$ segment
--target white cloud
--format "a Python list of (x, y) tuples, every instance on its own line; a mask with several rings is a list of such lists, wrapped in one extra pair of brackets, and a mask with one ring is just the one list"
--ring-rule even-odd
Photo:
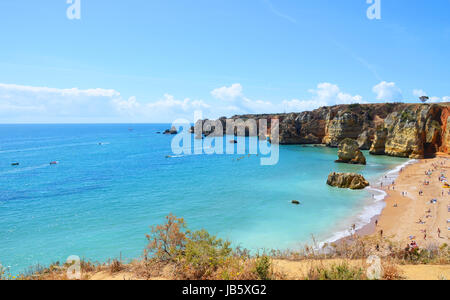
[(243, 88), (241, 84), (235, 83), (228, 87), (226, 86), (215, 89), (211, 91), (211, 95), (216, 99), (223, 101), (226, 105), (226, 107), (221, 106), (221, 102), (220, 104), (215, 106), (218, 110), (225, 112), (227, 111), (232, 114), (256, 113), (271, 112), (276, 108), (272, 103), (268, 101), (258, 100), (253, 100), (244, 96), (243, 92)]
[(215, 98), (222, 100), (231, 101), (237, 99), (235, 98), (243, 97), (243, 89), (241, 84), (237, 83), (236, 84), (232, 84), (229, 88), (225, 86), (220, 88), (214, 89), (211, 93), (211, 95)]
[(362, 96), (358, 95), (353, 95), (346, 93), (342, 92), (338, 86), (334, 84), (328, 83), (321, 83), (317, 85), (317, 89), (312, 89), (308, 91), (314, 95), (313, 100), (321, 103), (325, 103), (325, 105), (346, 104), (359, 103), (363, 103)]
[(313, 110), (322, 106), (326, 106), (327, 105), (325, 102), (321, 102), (316, 100), (305, 100), (293, 99), (291, 100), (284, 100), (282, 103), (283, 112), (299, 112)]
[(81, 90), (77, 88), (65, 89), (61, 89), (45, 87), (37, 87), (20, 85), (12, 84), (6, 84), (0, 83), (0, 89), (5, 92), (18, 93), (24, 93), (49, 95), (53, 95), (73, 97), (79, 96), (96, 97), (119, 97), (120, 93), (112, 89), (99, 89), (101, 88)]
[[(439, 97), (435, 96), (430, 96), (428, 101), (426, 101), (430, 103), (449, 102), (450, 100), (450, 96)], [(422, 96), (428, 96), (428, 95), (424, 90), (420, 89), (414, 89), (413, 91), (413, 95), (418, 98)]]
[[(192, 100), (188, 98), (181, 100), (175, 99), (174, 95), (165, 94), (163, 98), (155, 102), (146, 103), (137, 101), (135, 97), (132, 97), (127, 100), (115, 100), (114, 102), (118, 111), (122, 113), (130, 116), (138, 120), (144, 120), (147, 118), (149, 122), (166, 122), (181, 118), (191, 120), (196, 110), (200, 110), (208, 112), (212, 107), (201, 100)], [(165, 121), (161, 119), (165, 117)]]
[(403, 100), (402, 91), (398, 88), (394, 82), (389, 82), (383, 81), (373, 87), (373, 92), (377, 95), (376, 99), (384, 102), (391, 101), (399, 101)]
[(346, 93), (342, 92), (338, 85), (325, 82), (317, 85), (316, 89), (310, 89), (309, 91), (312, 95), (312, 99), (300, 100), (298, 99), (286, 100), (282, 102), (283, 111), (290, 112), (299, 112), (303, 111), (312, 110), (324, 106), (328, 106), (342, 104), (362, 103), (366, 103), (360, 95), (353, 95)]
[(316, 89), (311, 89), (308, 91), (312, 94), (311, 98), (301, 100), (299, 99), (285, 100), (280, 103), (273, 103), (269, 101), (257, 100), (250, 99), (244, 95), (242, 85), (240, 84), (234, 84), (229, 87), (223, 87), (214, 90), (210, 93), (217, 99), (233, 103), (234, 107), (238, 109), (233, 113), (262, 113), (297, 112), (308, 110), (312, 110), (323, 106), (341, 104), (364, 103), (361, 95), (353, 95), (342, 92), (338, 85), (327, 83), (321, 83), (317, 85)]
[(75, 88), (69, 89), (61, 89), (45, 87), (38, 87), (10, 84), (0, 84), (0, 114), (2, 122), (72, 122), (76, 120), (100, 119), (105, 121), (111, 116), (110, 112), (114, 111), (111, 100), (120, 98), (120, 93), (114, 90), (100, 89), (89, 89), (83, 90)]
[(119, 92), (111, 89), (80, 89), (76, 88), (64, 89), (7, 84), (0, 84), (0, 119), (2, 123), (52, 123), (59, 122), (63, 123), (86, 122), (170, 122), (178, 118), (192, 119), (195, 110), (201, 109), (207, 111), (212, 107), (200, 100), (193, 100), (189, 99), (177, 100), (174, 96), (167, 94), (161, 99), (155, 102), (138, 101), (135, 97), (124, 99)]
[[(215, 89), (210, 93), (215, 100), (207, 102), (199, 99), (183, 98), (177, 98), (170, 94), (166, 94), (156, 101), (146, 101), (133, 97), (125, 98), (118, 91), (111, 89), (80, 89), (76, 88), (64, 89), (7, 84), (0, 84), (0, 123), (25, 123), (60, 122), (64, 123), (107, 122), (130, 122), (167, 123), (180, 118), (192, 120), (195, 111), (199, 110), (203, 111), (203, 117), (212, 119), (224, 116), (231, 116), (236, 114), (298, 112), (315, 109), (320, 107), (339, 104), (366, 103), (360, 95), (355, 95), (342, 91), (338, 85), (325, 82), (318, 84), (315, 88), (307, 91), (311, 94), (306, 97), (274, 102), (258, 99), (251, 99), (244, 94), (243, 86), (237, 83)], [(402, 92), (396, 87), (394, 83), (382, 82), (373, 88), (379, 101), (398, 100)], [(430, 101), (439, 102), (450, 101), (450, 97), (431, 97)], [(414, 94), (422, 94), (423, 90), (415, 90)]]
[(430, 97), (430, 100), (429, 98), (428, 102), (433, 103), (437, 103), (442, 102), (440, 103), (446, 102), (450, 102), (450, 96), (439, 97), (433, 96), (435, 97)]

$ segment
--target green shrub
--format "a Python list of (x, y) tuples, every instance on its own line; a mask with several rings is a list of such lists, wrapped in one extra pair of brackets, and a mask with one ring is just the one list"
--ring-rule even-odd
[(151, 233), (145, 236), (149, 242), (144, 252), (145, 259), (152, 258), (157, 260), (166, 262), (173, 261), (184, 251), (186, 243), (186, 233), (183, 231), (186, 227), (184, 219), (175, 217), (175, 216), (171, 214), (166, 217), (167, 223), (165, 224), (151, 227)]
[(306, 279), (311, 280), (365, 280), (366, 278), (364, 272), (362, 268), (355, 268), (351, 267), (347, 264), (343, 263), (345, 264), (335, 265), (331, 266), (330, 268), (318, 267), (311, 269), (308, 274)]
[(179, 219), (171, 214), (167, 218), (166, 224), (156, 226), (152, 227), (151, 233), (147, 237), (149, 243), (144, 253), (146, 260), (152, 260), (149, 262), (171, 263), (175, 263), (177, 269), (180, 277), (184, 279), (207, 279), (220, 267), (225, 264), (226, 260), (231, 257), (233, 251), (228, 241), (224, 241), (213, 236), (204, 230), (192, 232), (186, 229), (186, 225), (183, 219)]
[(202, 231), (189, 232), (184, 253), (178, 258), (184, 262), (185, 267), (192, 268), (196, 278), (203, 278), (209, 276), (217, 270), (220, 266), (224, 264), (229, 257), (231, 257), (232, 252), (232, 248), (230, 248), (230, 243), (211, 235), (206, 230), (200, 230)]
[(348, 108), (349, 108), (350, 111), (354, 111), (360, 109), (361, 107), (362, 106), (358, 103), (353, 103), (355, 104), (350, 104)]
[(261, 256), (263, 257), (258, 257), (255, 262), (255, 271), (258, 276), (260, 280), (270, 280), (271, 278), (271, 259), (267, 256)]

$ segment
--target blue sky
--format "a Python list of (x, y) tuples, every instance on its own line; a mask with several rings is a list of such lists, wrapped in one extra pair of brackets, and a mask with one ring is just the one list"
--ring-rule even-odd
[(308, 110), (321, 106), (340, 103), (397, 101), (416, 102), (419, 95), (428, 95), (433, 102), (449, 101), (450, 63), (450, 0), (381, 0), (381, 20), (369, 20), (365, 12), (370, 5), (364, 0), (183, 0), (81, 0), (81, 20), (69, 20), (65, 12), (69, 6), (65, 0), (5, 1), (0, 1), (0, 123), (103, 122), (171, 122), (176, 118), (192, 118), (195, 110), (202, 110), (205, 117), (213, 118), (241, 113), (286, 112)]

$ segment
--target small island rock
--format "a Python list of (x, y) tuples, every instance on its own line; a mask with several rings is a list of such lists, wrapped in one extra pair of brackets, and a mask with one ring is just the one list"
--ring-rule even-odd
[(360, 151), (358, 142), (355, 140), (348, 138), (340, 142), (339, 147), (338, 155), (339, 159), (335, 162), (343, 163), (358, 164), (366, 165), (366, 159), (363, 153)]
[(175, 126), (174, 126), (169, 130), (168, 128), (164, 133), (164, 134), (169, 135), (174, 135), (178, 134), (178, 132)]
[(369, 183), (362, 175), (354, 173), (338, 173), (334, 172), (329, 175), (327, 182), (327, 184), (334, 187), (345, 188), (349, 188), (354, 190), (359, 189), (363, 189), (368, 186), (369, 186)]

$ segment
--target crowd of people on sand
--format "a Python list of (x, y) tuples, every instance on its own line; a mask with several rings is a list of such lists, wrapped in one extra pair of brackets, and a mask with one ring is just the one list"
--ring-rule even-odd
[[(431, 164), (431, 168), (424, 172), (426, 177), (423, 183), (424, 187), (430, 185), (430, 180), (432, 180), (433, 174), (441, 169), (440, 176), (439, 174), (438, 179), (439, 183), (446, 184), (442, 188), (448, 187), (448, 184), (444, 169), (446, 165), (446, 160), (443, 160), (438, 163), (440, 164), (434, 163)], [(424, 225), (428, 222), (426, 220), (433, 218), (431, 208), (427, 209), (423, 218), (419, 218), (417, 224)], [(410, 236), (411, 243), (407, 246), (411, 249), (417, 249), (418, 247), (415, 236)], [(423, 240), (427, 241), (428, 235), (427, 229), (421, 229), (421, 233), (423, 234)], [(430, 205), (434, 205), (438, 204), (438, 199), (431, 199), (428, 203)], [(441, 234), (441, 230), (438, 226), (436, 232), (438, 238), (442, 238)], [(423, 196), (424, 194), (423, 190), (419, 190), (419, 196)], [(442, 198), (446, 195), (443, 189), (441, 193)], [(450, 212), (450, 205), (448, 205), (448, 212)], [(450, 220), (447, 220), (447, 224), (449, 224)], [(447, 194), (450, 195), (450, 189)], [(450, 230), (450, 227), (447, 228)]]
[[(434, 174), (438, 171), (440, 173), (438, 177), (439, 183), (443, 185), (443, 189), (440, 196), (445, 197), (446, 191), (445, 193), (444, 189), (448, 189), (447, 193), (450, 197), (450, 185), (447, 180), (446, 173), (446, 163), (447, 159), (439, 160), (439, 163), (432, 163), (430, 168), (424, 172), (425, 178), (423, 182), (423, 186), (429, 186)], [(409, 251), (413, 251), (420, 248), (417, 242), (417, 237), (413, 235), (408, 236), (409, 241), (405, 250)], [(424, 217), (419, 219), (416, 223), (420, 225), (424, 225), (427, 224), (427, 221), (433, 219), (432, 210), (430, 207), (429, 209), (425, 211)], [(386, 182), (389, 178), (385, 176), (380, 185), (382, 189), (383, 186), (389, 190), (395, 190), (395, 181), (392, 181), (392, 184), (386, 184)], [(429, 237), (429, 233), (426, 228), (419, 231), (423, 234), (423, 240), (426, 241)], [(432, 199), (429, 201), (429, 205), (434, 205), (438, 204), (438, 199)], [(438, 238), (441, 239), (441, 229), (437, 226), (436, 233)], [(408, 197), (408, 192), (403, 190), (401, 193), (403, 197)], [(418, 192), (419, 196), (424, 196), (424, 192), (421, 188)], [(450, 219), (447, 219), (447, 224), (449, 232), (450, 230)], [(381, 239), (384, 233), (382, 229), (379, 232)], [(450, 202), (447, 207), (448, 208), (448, 212), (450, 215)], [(378, 227), (378, 219), (375, 222), (375, 227)], [(396, 202), (393, 207), (398, 208), (398, 204)], [(398, 173), (401, 173), (405, 170), (402, 168)]]

